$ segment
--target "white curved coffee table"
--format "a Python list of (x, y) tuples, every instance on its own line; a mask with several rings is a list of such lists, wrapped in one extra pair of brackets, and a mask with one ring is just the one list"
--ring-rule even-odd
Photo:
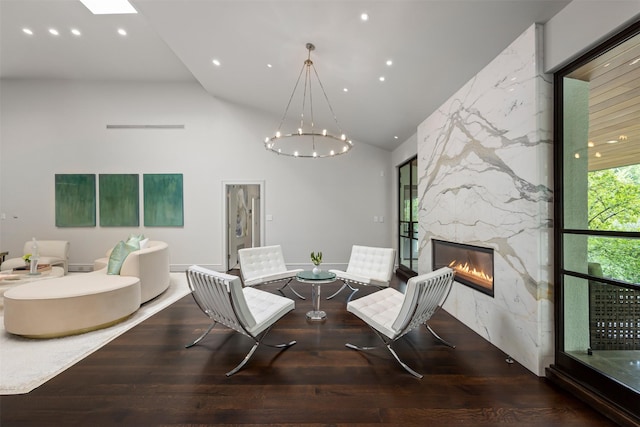
[(61, 267), (54, 267), (49, 270), (44, 271), (37, 275), (31, 275), (28, 273), (13, 273), (9, 270), (0, 273), (0, 309), (4, 308), (4, 293), (8, 290), (16, 286), (23, 284), (41, 280), (56, 278), (64, 276), (64, 269)]

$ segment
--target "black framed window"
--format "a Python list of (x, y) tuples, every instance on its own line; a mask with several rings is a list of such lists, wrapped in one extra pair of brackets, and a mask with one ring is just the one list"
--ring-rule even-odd
[(399, 227), (398, 231), (399, 239), (398, 249), (399, 259), (399, 270), (406, 276), (413, 276), (417, 274), (418, 268), (418, 214), (417, 163), (417, 156), (402, 164), (398, 169), (399, 195)]
[(623, 410), (640, 418), (640, 325), (640, 23), (636, 23), (558, 72), (554, 75), (555, 107), (555, 273), (556, 344), (554, 368)]

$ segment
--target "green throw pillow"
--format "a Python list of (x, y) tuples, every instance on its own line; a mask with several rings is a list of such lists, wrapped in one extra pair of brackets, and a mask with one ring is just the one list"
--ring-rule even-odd
[(127, 243), (120, 241), (114, 248), (111, 253), (109, 259), (107, 269), (107, 274), (112, 275), (119, 275), (123, 263), (128, 255), (132, 252), (139, 249), (139, 244), (133, 244)]

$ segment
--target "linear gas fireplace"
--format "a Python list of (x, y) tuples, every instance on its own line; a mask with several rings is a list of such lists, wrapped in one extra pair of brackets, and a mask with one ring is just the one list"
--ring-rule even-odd
[(493, 249), (471, 245), (432, 239), (432, 264), (434, 270), (447, 266), (451, 268), (455, 271), (455, 281), (459, 282), (488, 295), (494, 297), (494, 258)]

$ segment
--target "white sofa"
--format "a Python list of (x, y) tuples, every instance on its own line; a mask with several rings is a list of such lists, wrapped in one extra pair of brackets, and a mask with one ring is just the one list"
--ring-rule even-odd
[[(141, 303), (144, 303), (158, 296), (168, 288), (170, 280), (169, 255), (168, 244), (161, 241), (149, 241), (145, 248), (131, 252), (126, 258), (123, 263), (120, 272), (120, 276), (129, 276), (138, 277), (140, 281), (141, 297)], [(106, 257), (98, 259), (94, 261), (94, 272), (88, 274), (107, 274), (107, 267), (112, 249), (106, 252)]]
[[(39, 256), (38, 265), (49, 264), (53, 266), (58, 266), (63, 267), (65, 276), (68, 272), (68, 260), (69, 256), (70, 242), (59, 240), (37, 240)], [(24, 266), (25, 262), (22, 256), (8, 259), (0, 264), (0, 270), (4, 271)], [(33, 241), (31, 240), (25, 242), (23, 249), (23, 255), (26, 254), (31, 253)]]
[(140, 287), (138, 278), (125, 276), (90, 274), (72, 275), (23, 284), (8, 290), (4, 296), (4, 324), (6, 332), (33, 338), (50, 338), (77, 334), (107, 327), (126, 319), (140, 307)]
[(67, 276), (30, 283), (14, 287), (4, 293), (4, 323), (6, 332), (36, 338), (48, 338), (81, 333), (110, 326), (123, 320), (136, 311), (141, 304), (154, 298), (166, 290), (170, 283), (168, 244), (160, 241), (149, 241), (146, 248), (129, 253), (123, 263), (119, 275), (107, 274), (109, 257), (99, 259), (94, 262), (95, 271), (85, 274)]

